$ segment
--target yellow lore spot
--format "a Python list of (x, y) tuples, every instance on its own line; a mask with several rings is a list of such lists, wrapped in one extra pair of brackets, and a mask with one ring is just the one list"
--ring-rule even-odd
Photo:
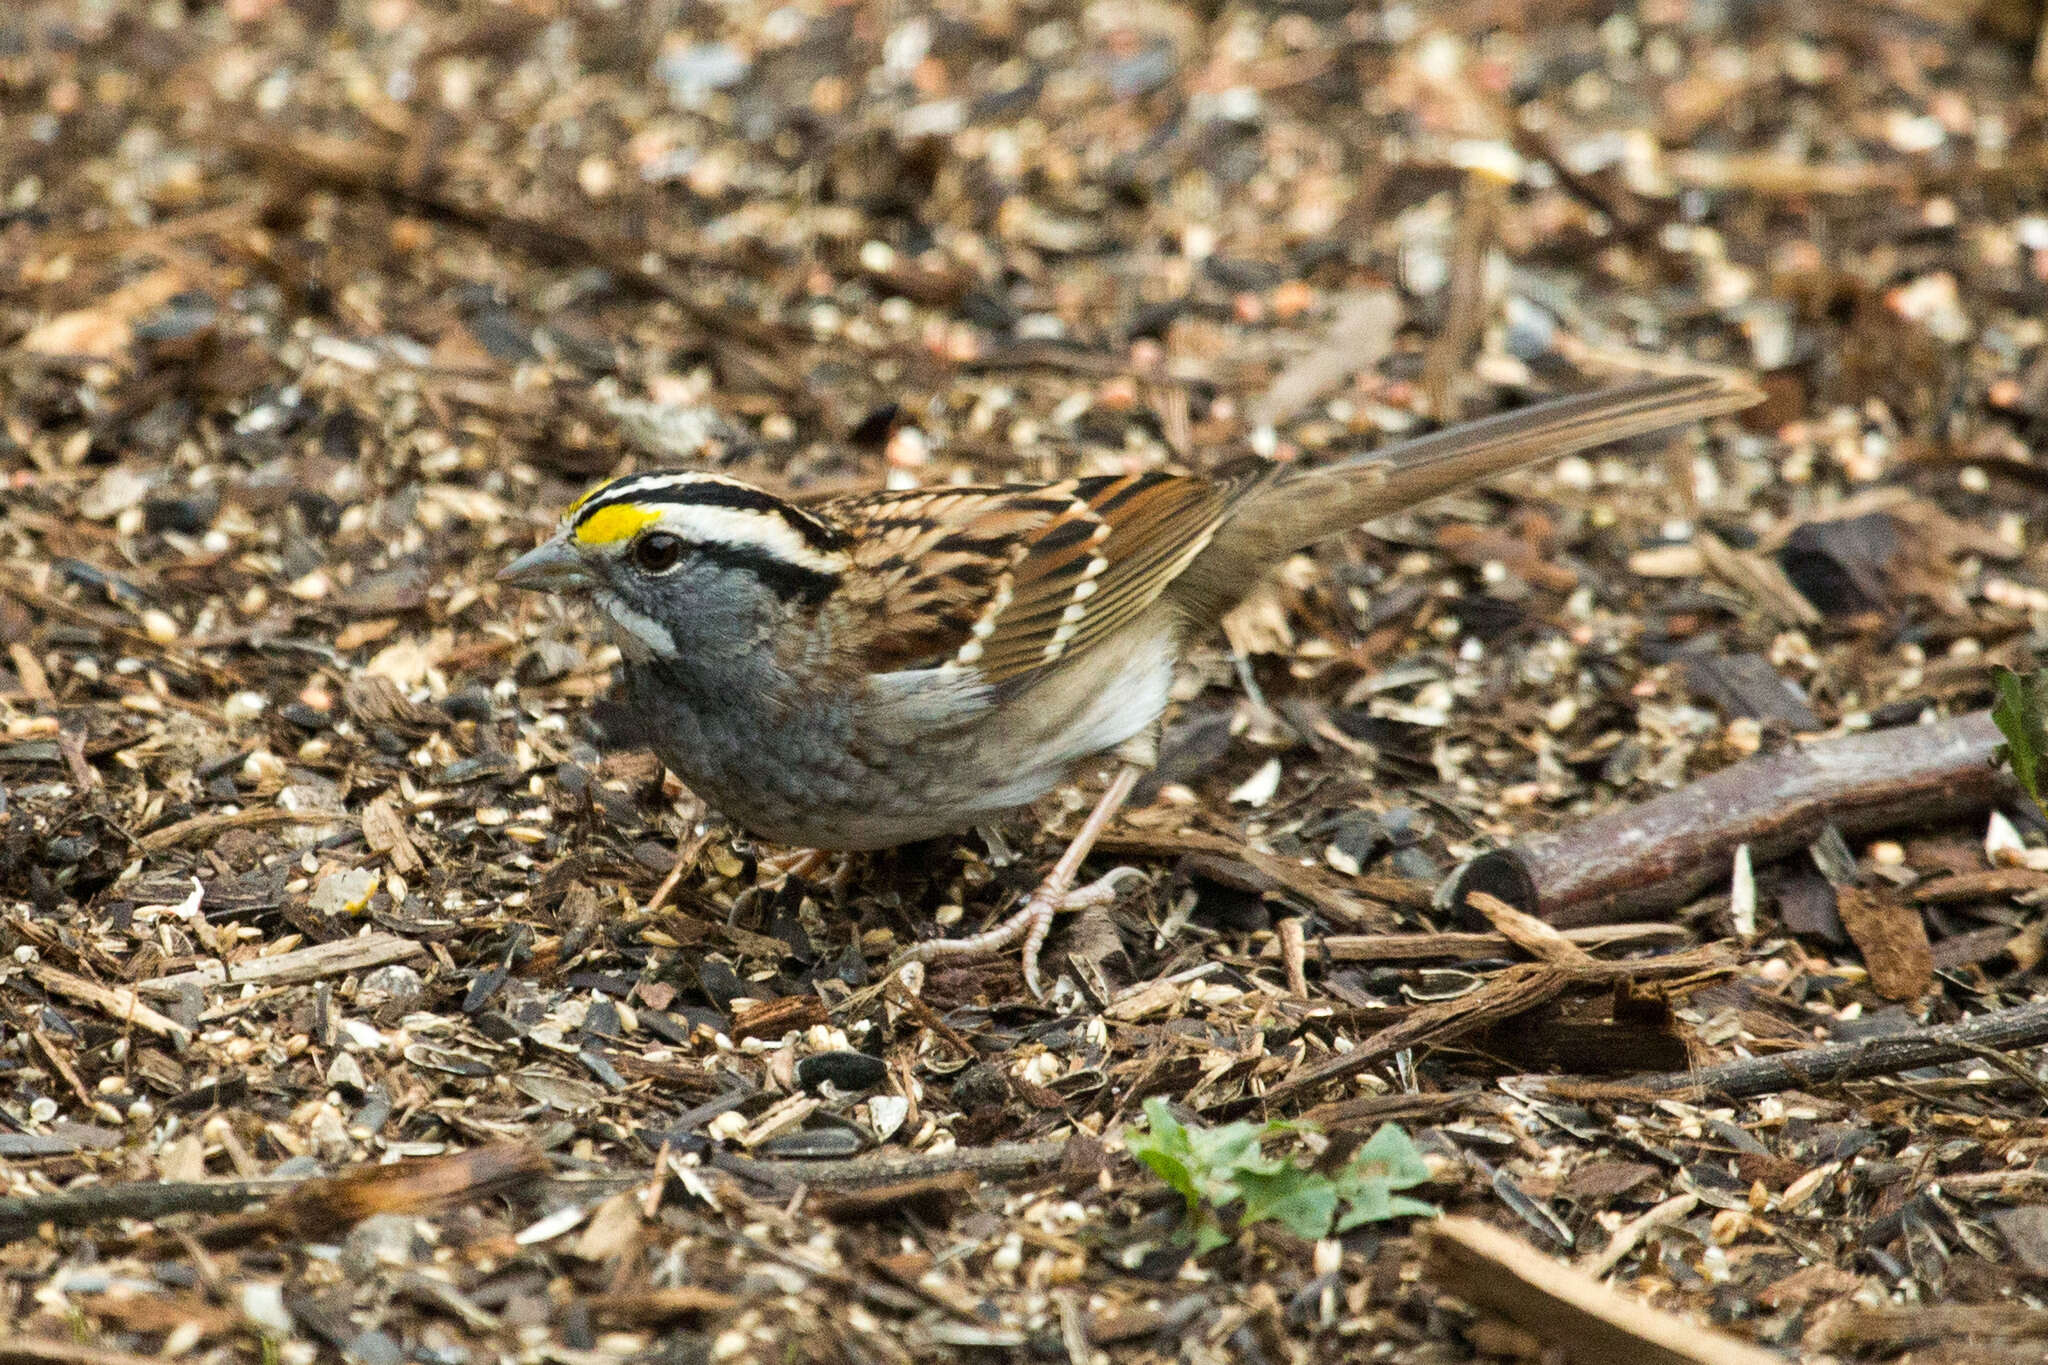
[(629, 539), (659, 518), (659, 512), (643, 506), (622, 503), (600, 508), (581, 522), (576, 529), (576, 538), (583, 544), (593, 546), (615, 544)]

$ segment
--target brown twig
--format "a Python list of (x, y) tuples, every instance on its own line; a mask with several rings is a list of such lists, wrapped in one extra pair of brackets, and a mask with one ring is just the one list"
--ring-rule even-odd
[(177, 1214), (231, 1214), (296, 1186), (300, 1180), (275, 1181), (189, 1182), (146, 1181), (94, 1186), (42, 1195), (0, 1199), (0, 1244), (34, 1236), (40, 1227), (80, 1227), (123, 1219), (154, 1221)]
[[(2048, 1044), (2048, 1002), (2037, 1002), (1968, 1018), (1953, 1024), (1908, 1029), (1686, 1071), (1641, 1076), (1614, 1086), (1570, 1086), (1570, 1093), (1687, 1093), (1736, 1099), (1881, 1075)], [(1550, 1088), (1562, 1095), (1567, 1088), (1553, 1084)]]
[[(1474, 932), (1435, 933), (1326, 935), (1312, 939), (1312, 958), (1334, 962), (1409, 962), (1504, 957), (1516, 946), (1505, 934)], [(1685, 946), (1693, 937), (1684, 927), (1665, 923), (1628, 923), (1585, 926), (1559, 931), (1567, 942), (1586, 950), (1669, 949)], [(1275, 942), (1262, 949), (1261, 957), (1281, 956), (1282, 947)]]
[(1480, 339), (1488, 314), (1486, 291), (1487, 260), (1505, 198), (1506, 184), (1491, 172), (1475, 171), (1466, 176), (1453, 246), (1448, 316), (1425, 355), (1421, 382), (1433, 415), (1442, 422), (1456, 418), (1451, 389), (1454, 378), (1469, 367), (1470, 358)]
[(803, 1184), (836, 1189), (858, 1189), (932, 1178), (956, 1172), (970, 1172), (986, 1180), (1000, 1180), (1034, 1172), (1058, 1164), (1066, 1151), (1065, 1142), (1010, 1142), (981, 1147), (958, 1148), (941, 1154), (879, 1154), (860, 1159), (767, 1161), (721, 1153), (715, 1163), (720, 1169), (773, 1185)]
[(118, 1350), (53, 1339), (13, 1335), (0, 1337), (0, 1365), (143, 1365), (162, 1359), (156, 1355), (144, 1356)]
[(1467, 904), (1477, 911), (1505, 938), (1537, 960), (1550, 962), (1563, 966), (1577, 966), (1593, 961), (1587, 952), (1554, 926), (1521, 911), (1487, 892), (1475, 890), (1467, 894)]
[(280, 824), (323, 824), (344, 822), (346, 815), (331, 811), (313, 811), (297, 812), (274, 808), (261, 808), (226, 814), (210, 814), (190, 817), (141, 836), (137, 841), (137, 849), (144, 854), (160, 853), (187, 843), (206, 839), (229, 830)]

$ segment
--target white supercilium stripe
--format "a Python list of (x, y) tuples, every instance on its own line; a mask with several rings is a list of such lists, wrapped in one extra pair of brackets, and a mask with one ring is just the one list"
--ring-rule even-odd
[(825, 574), (837, 574), (849, 567), (850, 559), (845, 551), (823, 551), (813, 548), (796, 529), (776, 513), (710, 506), (671, 505), (659, 507), (660, 517), (650, 525), (694, 543), (719, 544), (760, 550), (790, 565)]

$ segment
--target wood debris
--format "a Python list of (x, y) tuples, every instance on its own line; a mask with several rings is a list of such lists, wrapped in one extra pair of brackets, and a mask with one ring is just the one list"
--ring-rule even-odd
[[(0, 1231), (5, 1364), (356, 1362), (1074, 1359), (1245, 1361), (1544, 1359), (1558, 1347), (1968, 1363), (2039, 1358), (2027, 1316), (2046, 1283), (2048, 828), (1993, 763), (1991, 668), (2037, 666), (2048, 631), (2048, 332), (2040, 14), (2006, 3), (1765, 7), (796, 5), (425, 5), (412, 0), (21, 0), (0, 7)], [(1030, 1000), (1008, 956), (881, 979), (907, 942), (992, 924), (1026, 895), (1077, 818), (1064, 792), (989, 829), (873, 855), (796, 855), (744, 836), (665, 774), (608, 699), (619, 647), (594, 616), (505, 591), (492, 577), (597, 477), (665, 466), (720, 470), (804, 500), (886, 485), (981, 484), (1323, 459), (1641, 374), (1702, 367), (1751, 378), (1767, 401), (1739, 416), (1538, 467), (1302, 552), (1188, 658), (1151, 774), (1086, 871), (1137, 868), (1115, 903), (1061, 919), (1045, 948), (1054, 997)], [(1453, 1285), (1426, 1273), (1419, 1218), (1331, 1230), (1218, 1214), (1228, 1245), (1195, 1255), (1182, 1196), (1131, 1151), (1158, 1104), (1192, 1131), (1243, 1122), (1273, 1158), (1332, 1182), (1393, 1123), (1428, 1170), (1412, 1197), (1519, 1235)], [(1585, 1279), (1720, 1335), (1673, 1342), (1586, 1291)]]

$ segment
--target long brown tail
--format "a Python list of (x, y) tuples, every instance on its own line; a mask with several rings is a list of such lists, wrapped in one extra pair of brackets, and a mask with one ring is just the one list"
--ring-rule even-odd
[(1245, 497), (1179, 586), (1191, 603), (1226, 610), (1264, 571), (1292, 552), (1342, 530), (1486, 480), (1520, 466), (1752, 406), (1762, 394), (1738, 382), (1713, 376), (1687, 375), (1651, 379), (1545, 402), (1312, 467), (1293, 467), (1269, 477)]

